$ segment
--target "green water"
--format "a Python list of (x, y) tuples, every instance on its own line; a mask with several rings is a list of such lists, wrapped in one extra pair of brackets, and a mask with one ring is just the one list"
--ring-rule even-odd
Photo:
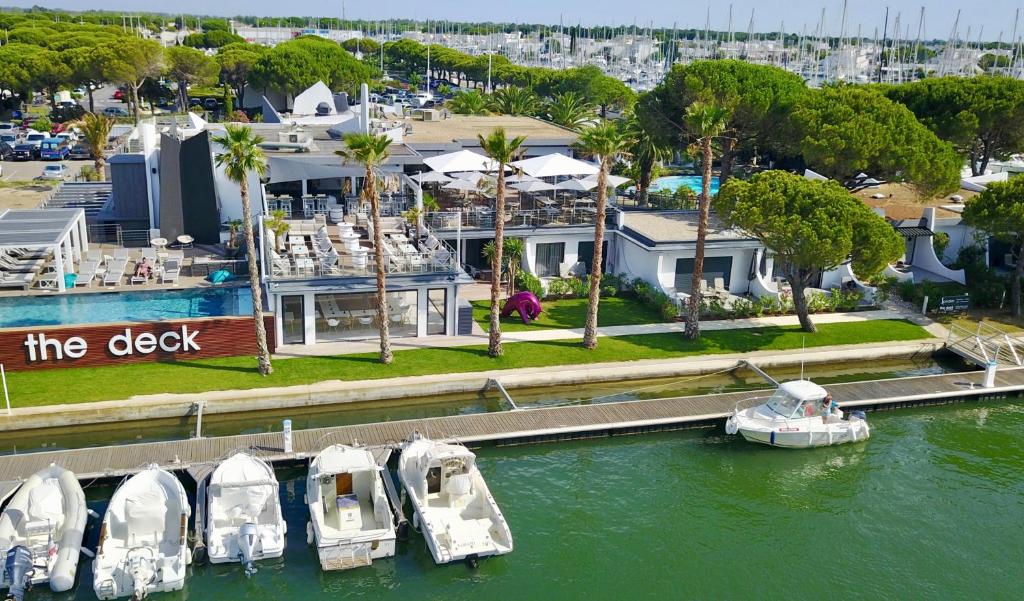
[[(783, 450), (748, 444), (717, 429), (478, 450), (479, 466), (511, 527), (516, 544), (512, 555), (483, 560), (475, 572), (462, 565), (434, 566), (419, 535), (399, 547), (398, 556), (355, 571), (323, 574), (305, 540), (304, 473), (299, 469), (280, 470), (281, 493), (290, 530), (286, 554), (282, 561), (260, 563), (260, 572), (247, 580), (237, 566), (194, 566), (184, 592), (152, 597), (165, 600), (372, 599), (376, 601), (423, 599), (490, 601), (556, 599), (619, 600), (642, 599), (1020, 599), (1024, 582), (1024, 400), (872, 413), (872, 438), (862, 443), (811, 450)], [(93, 599), (87, 561), (81, 567), (77, 594), (55, 596), (35, 590), (32, 599)], [(89, 487), (91, 506), (101, 511), (111, 488)]]

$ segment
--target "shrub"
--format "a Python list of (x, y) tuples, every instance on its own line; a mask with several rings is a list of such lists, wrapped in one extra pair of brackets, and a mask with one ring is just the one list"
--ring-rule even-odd
[(932, 240), (934, 252), (941, 262), (945, 251), (949, 244), (950, 240), (948, 233), (942, 232), (934, 232)]
[(618, 293), (629, 290), (631, 281), (627, 276), (616, 274), (603, 274), (601, 281), (601, 296), (616, 296)]
[(95, 167), (91, 165), (85, 165), (81, 168), (80, 175), (81, 180), (89, 182), (95, 182), (102, 181), (102, 175), (96, 171)]
[(568, 279), (557, 278), (549, 281), (547, 288), (547, 296), (550, 298), (564, 298), (570, 295), (571, 291), (570, 285)]
[(571, 295), (577, 298), (584, 298), (589, 296), (589, 291), (590, 281), (589, 276), (582, 278), (568, 278), (568, 284)]
[(543, 286), (538, 277), (528, 272), (522, 270), (517, 272), (515, 279), (517, 289), (532, 292), (539, 299), (544, 298), (544, 291)]
[(674, 299), (660, 289), (643, 280), (638, 278), (632, 282), (633, 291), (641, 301), (659, 311), (664, 319), (669, 320), (674, 320), (679, 314), (679, 308)]

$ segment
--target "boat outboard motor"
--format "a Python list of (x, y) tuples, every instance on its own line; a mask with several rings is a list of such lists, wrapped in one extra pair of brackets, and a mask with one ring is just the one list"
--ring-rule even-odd
[(156, 576), (156, 571), (152, 558), (140, 556), (139, 554), (130, 555), (126, 560), (128, 571), (132, 578), (133, 584), (133, 593), (131, 597), (132, 601), (141, 601), (147, 597), (149, 585), (153, 582)]
[(31, 588), (31, 581), (34, 575), (34, 567), (31, 553), (26, 547), (18, 545), (12, 548), (7, 553), (4, 566), (5, 578), (10, 584), (6, 599), (16, 601), (23, 601), (26, 591)]
[(850, 417), (853, 418), (861, 420), (866, 421), (866, 416), (865, 412), (860, 410), (856, 410), (856, 411), (851, 412)]
[(259, 539), (257, 526), (253, 523), (247, 522), (240, 527), (237, 537), (239, 552), (239, 558), (247, 577), (257, 572), (253, 558), (255, 547)]

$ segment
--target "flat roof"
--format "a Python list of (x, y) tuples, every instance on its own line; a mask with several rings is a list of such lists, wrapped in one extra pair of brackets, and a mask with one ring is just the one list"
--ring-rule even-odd
[[(955, 203), (949, 197), (935, 198), (922, 197), (911, 185), (903, 183), (888, 183), (861, 190), (852, 194), (870, 207), (884, 209), (886, 218), (896, 221), (922, 218), (927, 207), (936, 207), (936, 218), (956, 218), (960, 216), (957, 212), (944, 207)], [(977, 192), (960, 189), (953, 193), (965, 200), (977, 195)], [(883, 198), (872, 198), (872, 196), (881, 194)]]
[(500, 127), (505, 129), (510, 137), (523, 135), (527, 137), (527, 143), (532, 140), (554, 140), (570, 144), (576, 140), (578, 136), (575, 132), (543, 120), (525, 116), (493, 115), (482, 116), (450, 114), (447, 118), (431, 121), (423, 121), (416, 119), (406, 119), (405, 123), (411, 127), (412, 132), (404, 137), (405, 144), (430, 143), (451, 143), (457, 141), (471, 141), (476, 144), (478, 134), (486, 135), (494, 129)]
[[(696, 211), (664, 212), (625, 211), (624, 216), (624, 228), (630, 232), (639, 235), (644, 241), (654, 245), (663, 245), (675, 243), (696, 243), (699, 215)], [(749, 240), (736, 230), (724, 228), (716, 215), (710, 214), (707, 241)]]
[(82, 209), (26, 209), (22, 210), (8, 210), (0, 215), (0, 248), (39, 247), (47, 248), (59, 245), (78, 219), (85, 213)]

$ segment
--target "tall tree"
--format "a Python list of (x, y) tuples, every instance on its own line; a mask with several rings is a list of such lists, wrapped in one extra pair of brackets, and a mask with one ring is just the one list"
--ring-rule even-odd
[(243, 106), (245, 89), (249, 81), (250, 73), (257, 62), (266, 51), (264, 47), (255, 44), (241, 43), (235, 43), (224, 46), (219, 49), (215, 59), (220, 66), (224, 81), (234, 89), (239, 109)]
[(386, 290), (386, 266), (383, 253), (383, 235), (380, 212), (380, 200), (377, 182), (381, 165), (388, 159), (391, 141), (386, 135), (375, 135), (359, 133), (345, 135), (344, 140), (347, 148), (335, 152), (347, 163), (357, 163), (363, 165), (365, 170), (363, 188), (361, 194), (363, 199), (369, 202), (371, 208), (377, 293), (377, 319), (379, 327), (380, 349), (380, 363), (389, 364), (394, 360), (390, 344)]
[(700, 338), (699, 317), (702, 297), (700, 284), (703, 280), (703, 266), (711, 200), (710, 189), (714, 156), (712, 144), (715, 138), (721, 135), (729, 118), (729, 111), (721, 106), (703, 101), (696, 101), (686, 109), (685, 122), (687, 128), (696, 139), (696, 143), (702, 156), (702, 194), (699, 200), (699, 218), (690, 296), (688, 301), (685, 337), (693, 339)]
[(881, 88), (889, 98), (906, 106), (924, 124), (940, 138), (950, 143), (968, 159), (973, 175), (984, 174), (991, 159), (1007, 158), (1011, 154), (1024, 152), (1024, 81), (1002, 76), (983, 76), (970, 78), (959, 77), (927, 78), (914, 83), (895, 86), (886, 86)]
[(593, 122), (596, 117), (594, 106), (577, 92), (567, 91), (553, 97), (546, 105), (546, 118), (556, 124), (571, 130), (578, 131), (586, 125)]
[(862, 171), (878, 179), (902, 180), (914, 185), (923, 195), (930, 196), (949, 192), (959, 187), (961, 160), (952, 147), (922, 125), (906, 107), (891, 101), (877, 91), (860, 86), (831, 86), (805, 93), (791, 115), (794, 149), (808, 167), (826, 176), (845, 181)]
[(608, 176), (614, 163), (621, 157), (627, 154), (630, 146), (629, 136), (622, 131), (617, 124), (610, 122), (603, 122), (582, 131), (575, 145), (583, 153), (597, 158), (600, 164), (597, 180), (597, 195), (594, 240), (594, 247), (590, 272), (588, 308), (585, 323), (583, 346), (589, 350), (597, 347), (597, 337), (598, 313), (600, 298), (600, 284), (602, 276), (602, 267), (606, 206), (608, 186)]
[(470, 90), (456, 92), (451, 99), (445, 103), (445, 106), (454, 113), (468, 115), (490, 115), (488, 98), (477, 90)]
[(503, 354), (499, 316), (499, 303), (501, 288), (500, 282), (503, 260), (506, 182), (505, 181), (505, 168), (522, 152), (522, 145), (525, 141), (525, 136), (509, 138), (503, 128), (496, 128), (486, 137), (478, 135), (479, 144), (484, 153), (494, 161), (497, 172), (495, 196), (495, 227), (494, 250), (491, 266), (492, 270), (490, 298), (490, 324), (488, 353), (492, 358)]
[(250, 127), (230, 124), (225, 126), (225, 134), (213, 137), (213, 142), (224, 150), (223, 154), (218, 154), (215, 159), (216, 164), (224, 169), (227, 177), (239, 186), (242, 205), (242, 216), (253, 309), (253, 317), (258, 349), (258, 367), (260, 375), (267, 376), (273, 372), (263, 317), (262, 289), (257, 265), (258, 257), (255, 244), (249, 186), (249, 175), (253, 174), (263, 178), (267, 169), (267, 160), (259, 145), (264, 139), (254, 133)]
[(491, 110), (499, 114), (516, 116), (531, 115), (536, 112), (538, 102), (537, 97), (531, 90), (523, 88), (510, 87), (501, 89), (491, 96)]
[(626, 132), (629, 138), (631, 159), (630, 172), (632, 178), (636, 184), (637, 201), (642, 206), (647, 206), (649, 190), (656, 169), (659, 164), (672, 159), (672, 152), (671, 147), (665, 144), (660, 137), (652, 134), (647, 128), (644, 121), (638, 118), (635, 113), (630, 113), (626, 120)]
[(733, 179), (722, 187), (716, 201), (717, 212), (726, 226), (733, 227), (758, 240), (776, 256), (775, 262), (790, 284), (795, 308), (804, 331), (815, 332), (815, 327), (809, 316), (806, 291), (823, 273), (848, 261), (859, 276), (869, 277), (878, 273), (888, 264), (900, 257), (904, 251), (903, 240), (889, 224), (835, 181), (815, 181), (782, 171), (767, 171), (754, 176), (748, 181)]
[(177, 82), (178, 88), (178, 99), (182, 111), (188, 110), (188, 86), (200, 84), (204, 85), (216, 82), (219, 70), (219, 66), (216, 61), (199, 50), (185, 46), (176, 46), (166, 49), (167, 76)]
[(163, 49), (157, 41), (130, 37), (126, 37), (117, 41), (112, 47), (113, 52), (109, 55), (108, 74), (111, 80), (125, 84), (128, 88), (134, 120), (137, 124), (141, 117), (140, 113), (139, 90), (149, 78), (157, 76), (162, 72), (163, 62)]
[(1016, 319), (1022, 315), (1021, 300), (1021, 280), (1024, 276), (1024, 253), (1021, 248), (1024, 241), (1024, 178), (1017, 177), (1006, 182), (995, 182), (987, 185), (986, 190), (967, 201), (963, 213), (964, 222), (996, 239), (1010, 244), (1015, 261), (1014, 275), (1011, 279), (1011, 312)]
[(94, 168), (99, 177), (104, 178), (106, 159), (105, 155), (106, 147), (115, 119), (104, 115), (90, 112), (85, 114), (82, 118), (73, 123), (72, 126), (77, 127), (90, 147), (90, 153), (94, 162)]
[(639, 119), (661, 144), (679, 147), (686, 141), (688, 134), (684, 118), (686, 107), (699, 100), (711, 100), (731, 111), (721, 141), (721, 183), (728, 181), (738, 152), (751, 154), (789, 146), (784, 118), (807, 90), (800, 76), (776, 67), (729, 59), (697, 61), (686, 65), (675, 65), (655, 89), (639, 98), (636, 110)]

